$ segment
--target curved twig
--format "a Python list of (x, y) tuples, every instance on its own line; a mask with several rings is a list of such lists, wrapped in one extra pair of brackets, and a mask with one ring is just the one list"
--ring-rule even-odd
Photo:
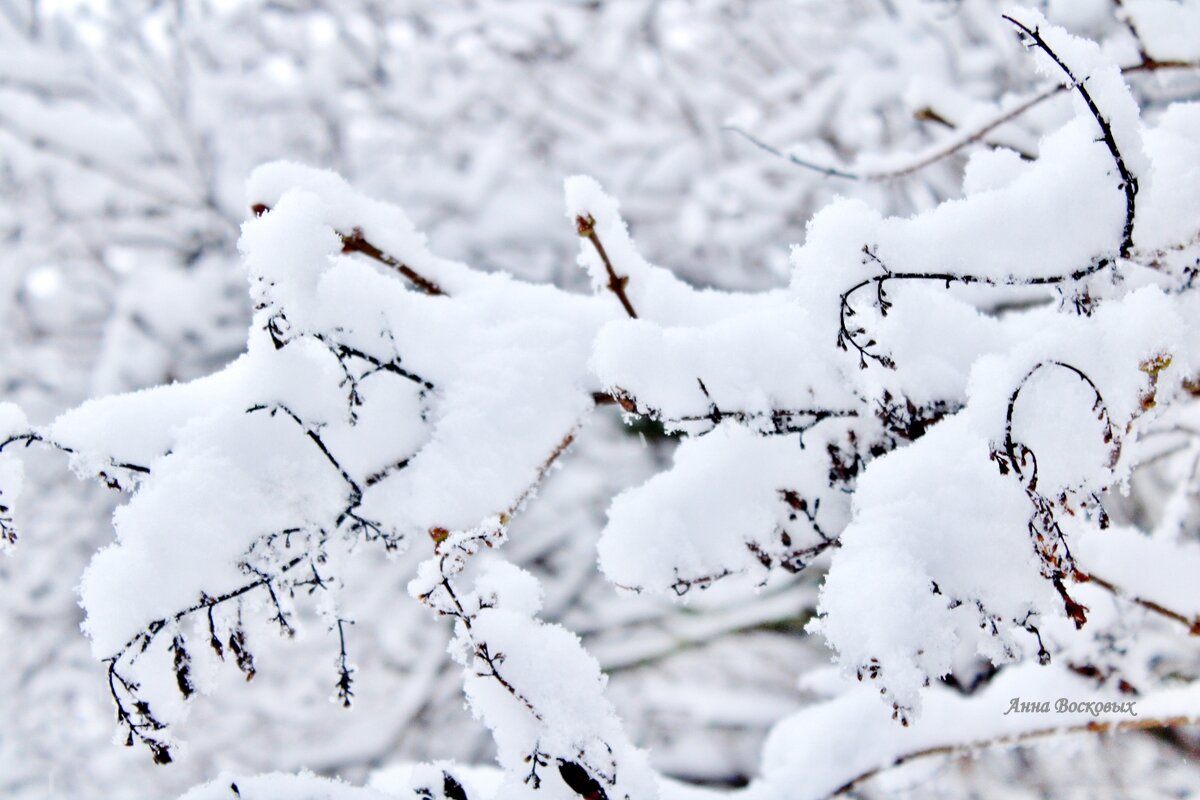
[(1011, 393), (1007, 402), (1003, 446), (1010, 465), (1018, 477), (1026, 478), (1023, 469), (1027, 456), (1033, 458), (1033, 468), (1027, 480), (1027, 488), (1031, 491), (1037, 491), (1037, 480), (1036, 457), (1029, 448), (1015, 441), (1013, 434), (1013, 423), (1016, 405), (1022, 391), (1032, 377), (1043, 369), (1053, 367), (1067, 370), (1088, 386), (1094, 397), (1093, 410), (1104, 427), (1104, 441), (1110, 448), (1108, 468), (1115, 466), (1121, 454), (1122, 442), (1112, 421), (1102, 395), (1095, 383), (1085, 372), (1071, 364), (1057, 360), (1046, 360), (1038, 363), (1028, 370)]
[(1125, 198), (1126, 212), (1119, 252), (1120, 258), (1127, 258), (1132, 248), (1132, 235), (1136, 213), (1136, 195), (1138, 191), (1138, 181), (1129, 169), (1116, 143), (1111, 125), (1099, 108), (1085, 85), (1086, 78), (1078, 79), (1068, 65), (1058, 56), (1041, 35), (1037, 26), (1032, 29), (1007, 14), (1002, 17), (1012, 24), (1039, 48), (1048, 55), (1064, 74), (1068, 81), (1069, 86), (1077, 91), (1101, 130), (1102, 138), (1114, 161), (1122, 181), (1120, 186)]
[(850, 327), (847, 320), (857, 313), (851, 305), (850, 298), (865, 287), (875, 288), (875, 304), (884, 317), (892, 304), (886, 298), (885, 283), (895, 280), (911, 280), (944, 283), (946, 288), (953, 284), (993, 286), (1052, 286), (1081, 280), (1110, 266), (1110, 258), (1100, 258), (1090, 265), (1069, 273), (1022, 278), (1014, 276), (999, 278), (968, 273), (945, 272), (893, 272), (867, 244), (862, 249), (865, 259), (873, 262), (883, 269), (883, 273), (859, 281), (840, 295), (839, 326), (836, 345), (845, 352), (851, 346), (858, 352), (861, 368), (867, 368), (869, 359), (875, 361), (886, 368), (895, 369), (895, 361), (889, 356), (873, 352), (874, 340), (861, 344), (856, 337), (867, 332), (863, 327)]
[[(1013, 424), (1016, 405), (1022, 391), (1032, 377), (1042, 369), (1055, 367), (1067, 370), (1088, 386), (1094, 395), (1092, 409), (1103, 426), (1104, 442), (1110, 446), (1108, 468), (1115, 467), (1121, 452), (1121, 442), (1099, 389), (1089, 375), (1073, 365), (1058, 360), (1047, 360), (1036, 364), (1026, 372), (1010, 394), (1007, 405), (1002, 454), (993, 450), (991, 457), (1004, 475), (1010, 470), (1020, 480), (1034, 510), (1026, 526), (1040, 563), (1042, 576), (1050, 580), (1063, 601), (1066, 613), (1078, 629), (1087, 622), (1087, 607), (1074, 600), (1066, 589), (1066, 579), (1075, 575), (1076, 565), (1064, 532), (1058, 521), (1057, 507), (1066, 506), (1068, 493), (1081, 491), (1081, 487), (1067, 487), (1060, 489), (1057, 501), (1039, 492), (1037, 459), (1033, 449), (1013, 438)], [(1107, 527), (1108, 518), (1096, 495), (1091, 495), (1099, 509), (1101, 527)]]

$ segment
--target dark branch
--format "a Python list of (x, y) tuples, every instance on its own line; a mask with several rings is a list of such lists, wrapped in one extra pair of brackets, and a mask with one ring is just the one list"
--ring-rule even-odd
[[(77, 450), (50, 438), (43, 434), (36, 431), (29, 431), (24, 433), (12, 436), (0, 443), (0, 453), (10, 445), (22, 443), (27, 447), (38, 444), (54, 449), (67, 454), (76, 454)], [(111, 468), (144, 475), (150, 474), (150, 469), (140, 464), (109, 458), (109, 464)], [(125, 488), (105, 472), (100, 472), (97, 477), (111, 488), (121, 489)]]
[(864, 263), (873, 262), (882, 269), (884, 273), (861, 280), (840, 295), (838, 345), (845, 352), (852, 346), (858, 354), (861, 368), (867, 368), (869, 359), (889, 369), (895, 369), (895, 362), (891, 357), (871, 350), (877, 343), (872, 339), (862, 344), (857, 338), (867, 331), (861, 326), (850, 327), (848, 320), (857, 314), (850, 301), (851, 297), (864, 288), (871, 287), (876, 291), (874, 304), (882, 316), (886, 316), (892, 304), (887, 298), (885, 287), (886, 282), (908, 280), (941, 283), (948, 289), (952, 284), (996, 286), (1050, 286), (1077, 281), (1101, 271), (1110, 265), (1110, 258), (1100, 258), (1087, 267), (1063, 274), (1028, 277), (1023, 278), (1010, 275), (1003, 278), (955, 272), (894, 272), (883, 262), (869, 245), (863, 245)]
[(353, 624), (352, 621), (339, 618), (336, 623), (339, 639), (339, 657), (338, 664), (339, 678), (337, 684), (337, 698), (341, 701), (343, 708), (350, 708), (352, 704), (353, 690), (352, 691), (353, 680), (352, 675), (355, 670), (349, 666), (348, 661), (345, 628), (345, 624)]
[(707, 411), (671, 417), (660, 410), (640, 402), (634, 395), (616, 386), (611, 393), (601, 396), (605, 403), (616, 403), (627, 413), (671, 426), (679, 426), (686, 423), (710, 422), (715, 425), (725, 420), (732, 420), (743, 424), (766, 421), (771, 425), (770, 431), (759, 431), (768, 435), (783, 435), (806, 432), (825, 419), (858, 417), (858, 411), (854, 409), (772, 409), (760, 412), (722, 409), (713, 401)]
[(1070, 68), (1055, 52), (1041, 36), (1038, 28), (1031, 29), (1011, 16), (1003, 15), (1003, 18), (1015, 26), (1039, 48), (1048, 55), (1064, 74), (1068, 81), (1069, 86), (1077, 91), (1100, 128), (1103, 141), (1112, 156), (1122, 180), (1120, 187), (1125, 196), (1126, 213), (1119, 253), (1122, 258), (1128, 258), (1132, 247), (1132, 236), (1136, 212), (1136, 195), (1138, 191), (1138, 180), (1128, 168), (1115, 140), (1111, 125), (1099, 108), (1085, 85), (1086, 78), (1081, 80), (1076, 77)]

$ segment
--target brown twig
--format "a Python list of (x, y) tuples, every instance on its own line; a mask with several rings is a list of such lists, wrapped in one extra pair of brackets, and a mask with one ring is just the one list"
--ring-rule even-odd
[(1151, 59), (1147, 52), (1144, 41), (1139, 31), (1133, 21), (1124, 7), (1122, 0), (1113, 0), (1113, 3), (1117, 10), (1118, 17), (1132, 36), (1136, 45), (1139, 56), (1143, 63), (1150, 61)]
[[(397, 271), (416, 287), (428, 295), (437, 296), (446, 294), (437, 283), (425, 277), (394, 256), (384, 251), (365, 238), (362, 228), (355, 227), (349, 234), (338, 232), (342, 242), (344, 252), (359, 252)], [(261, 216), (271, 210), (269, 206), (260, 203), (252, 206), (251, 211), (256, 216)]]
[(577, 215), (576, 220), (577, 231), (580, 237), (588, 239), (603, 262), (609, 278), (607, 288), (615, 294), (629, 317), (636, 319), (638, 316), (627, 295), (625, 290), (629, 280), (628, 276), (618, 276), (601, 241), (595, 231), (595, 219), (590, 215)]
[(884, 179), (874, 175), (854, 172), (834, 167), (823, 165), (797, 157), (793, 154), (784, 152), (758, 138), (741, 127), (734, 125), (725, 125), (722, 129), (739, 135), (758, 148), (770, 154), (801, 167), (824, 175), (828, 177), (837, 177), (852, 180), (860, 180), (867, 181)]
[(1127, 600), (1161, 616), (1179, 623), (1188, 628), (1189, 635), (1200, 636), (1200, 616), (1190, 619), (1183, 614), (1168, 608), (1154, 601), (1121, 591), (1115, 584), (1106, 579), (1076, 568), (1073, 574), (1075, 581), (1083, 583), (1093, 583), (1119, 598)]
[(504, 516), (510, 517), (520, 510), (521, 506), (529, 499), (538, 488), (559, 458), (566, 453), (574, 441), (575, 429), (571, 429), (563, 438), (540, 465), (534, 479), (530, 484), (518, 497), (510, 507)]
[(350, 235), (340, 234), (343, 244), (343, 251), (348, 252), (359, 252), (396, 270), (414, 285), (428, 295), (437, 296), (446, 294), (438, 284), (418, 273), (406, 264), (380, 249), (365, 238), (360, 228), (354, 228)]

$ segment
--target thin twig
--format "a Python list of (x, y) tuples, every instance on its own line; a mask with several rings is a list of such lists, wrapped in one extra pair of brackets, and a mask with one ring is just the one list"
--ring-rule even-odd
[(629, 279), (628, 276), (618, 276), (601, 241), (595, 231), (595, 219), (590, 215), (581, 215), (576, 217), (577, 232), (580, 236), (589, 240), (605, 266), (609, 279), (607, 288), (617, 296), (628, 316), (634, 319), (638, 316), (627, 295), (625, 289)]
[(1156, 602), (1123, 592), (1112, 582), (1093, 573), (1085, 572), (1075, 568), (1073, 575), (1076, 581), (1085, 583), (1090, 582), (1104, 589), (1119, 598), (1127, 600), (1161, 616), (1179, 623), (1188, 628), (1189, 636), (1200, 636), (1200, 615), (1190, 619), (1183, 614), (1168, 608)]
[(1100, 128), (1103, 141), (1112, 156), (1122, 180), (1120, 187), (1124, 193), (1126, 209), (1126, 214), (1119, 253), (1122, 258), (1127, 258), (1132, 248), (1132, 235), (1136, 210), (1135, 200), (1138, 189), (1138, 181), (1126, 165), (1124, 158), (1116, 143), (1111, 124), (1104, 116), (1085, 85), (1085, 81), (1077, 78), (1070, 68), (1045, 41), (1037, 27), (1032, 29), (1007, 14), (1002, 17), (1012, 24), (1025, 35), (1055, 63), (1064, 74), (1070, 87), (1077, 91)]
[(859, 356), (861, 368), (865, 369), (869, 360), (873, 360), (888, 368), (895, 369), (895, 363), (890, 357), (870, 350), (876, 343), (873, 339), (861, 344), (856, 337), (867, 332), (862, 326), (850, 327), (848, 319), (856, 315), (849, 298), (864, 288), (874, 287), (876, 296), (875, 305), (885, 317), (892, 304), (886, 298), (884, 287), (888, 281), (900, 280), (930, 281), (945, 284), (947, 289), (952, 284), (999, 286), (1050, 286), (1079, 281), (1110, 266), (1110, 258), (1100, 258), (1088, 266), (1066, 273), (1028, 277), (1007, 276), (1002, 278), (967, 273), (945, 272), (893, 272), (868, 244), (861, 249), (867, 261), (874, 262), (883, 270), (882, 274), (863, 279), (842, 293), (840, 300), (837, 346), (845, 352), (852, 345)]
[[(979, 141), (999, 127), (1021, 116), (1039, 104), (1067, 90), (1068, 86), (1058, 85), (1044, 90), (976, 128), (971, 133), (954, 137), (942, 147), (931, 154), (901, 167), (871, 172), (857, 172), (844, 167), (824, 165), (803, 159), (774, 147), (741, 127), (733, 125), (725, 125), (722, 129), (739, 135), (755, 146), (764, 151), (798, 166), (828, 176), (858, 181), (877, 182), (906, 178), (955, 154), (966, 147)], [(1200, 63), (1174, 60), (1160, 61), (1148, 58), (1142, 62), (1122, 69), (1122, 74), (1150, 72), (1172, 69), (1200, 69)], [(942, 118), (935, 119), (927, 112), (923, 117), (946, 124)]]
[(423, 292), (432, 296), (437, 296), (446, 294), (438, 284), (418, 273), (413, 269), (393, 256), (381, 250), (365, 238), (361, 229), (355, 228), (349, 235), (339, 233), (343, 243), (343, 250), (347, 252), (359, 252), (396, 270)]
[(830, 797), (847, 794), (864, 782), (884, 772), (922, 758), (941, 755), (968, 755), (984, 749), (1017, 745), (1030, 740), (1075, 733), (1096, 733), (1173, 728), (1194, 724), (1198, 718), (1185, 716), (1137, 719), (1102, 722), (1096, 721), (1062, 727), (1044, 728), (1013, 735), (961, 744), (934, 746), (898, 756), (887, 764), (864, 771), (830, 793)]
[[(427, 278), (394, 256), (384, 251), (365, 238), (362, 228), (355, 227), (349, 234), (337, 232), (341, 240), (344, 252), (359, 252), (397, 271), (416, 287), (428, 295), (437, 296), (447, 294), (435, 282)], [(251, 211), (256, 216), (261, 216), (271, 210), (270, 206), (260, 203), (252, 206)]]
[(753, 145), (766, 152), (809, 170), (831, 177), (838, 177), (850, 180), (882, 180), (883, 176), (851, 172), (843, 169), (822, 165), (802, 159), (791, 153), (786, 153), (758, 138), (744, 129), (734, 125), (725, 125), (721, 129), (740, 135)]

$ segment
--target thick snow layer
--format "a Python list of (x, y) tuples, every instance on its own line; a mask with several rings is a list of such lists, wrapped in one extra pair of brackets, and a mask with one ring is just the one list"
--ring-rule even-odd
[[(849, 674), (874, 679), (887, 699), (902, 710), (920, 708), (920, 687), (950, 671), (960, 647), (999, 664), (1035, 654), (1040, 643), (1033, 633), (1040, 617), (1062, 615), (1063, 607), (1035, 558), (1027, 526), (1033, 513), (1026, 483), (1036, 475), (1036, 490), (1052, 497), (1075, 491), (1085, 497), (1120, 481), (1114, 441), (1142, 412), (1148, 385), (1145, 364), (1157, 354), (1172, 354), (1185, 361), (1184, 325), (1161, 292), (1147, 287), (1106, 306), (1091, 317), (1065, 317), (1047, 325), (1038, 341), (1020, 344), (1007, 359), (998, 355), (980, 359), (972, 373), (966, 408), (915, 443), (870, 463), (858, 484), (850, 523), (843, 534), (821, 594), (820, 618), (812, 624), (838, 652), (838, 660)], [(1031, 449), (1036, 462), (1017, 463), (1023, 475), (997, 469), (1009, 438)], [(1060, 363), (1078, 366), (1094, 383), (1088, 384)]]
[[(833, 490), (802, 498), (796, 487), (818, 486), (825, 482), (827, 453), (816, 435), (802, 451), (793, 437), (760, 437), (747, 427), (727, 421), (703, 437), (684, 440), (676, 451), (673, 467), (618, 497), (609, 510), (608, 523), (598, 547), (600, 568), (614, 584), (630, 589), (685, 594), (694, 586), (702, 588), (731, 573), (747, 572), (764, 582), (771, 563), (787, 562), (796, 569), (813, 560), (840, 531), (846, 517), (845, 495)], [(786, 492), (794, 493), (790, 504)]]
[(853, 521), (843, 534), (821, 594), (821, 616), (813, 625), (838, 651), (839, 660), (852, 675), (882, 673), (878, 680), (887, 688), (888, 699), (910, 709), (919, 705), (918, 689), (928, 680), (949, 673), (959, 641), (965, 638), (980, 655), (1005, 660), (989, 628), (980, 629), (980, 623), (997, 618), (1005, 622), (1024, 617), (1030, 610), (1053, 604), (1053, 589), (1040, 578), (1024, 529), (1029, 505), (1019, 483), (1000, 475), (988, 458), (988, 440), (971, 432), (965, 416), (938, 425), (921, 442), (871, 463), (855, 494)]
[[(602, 571), (619, 587), (680, 595), (738, 573), (763, 584), (773, 569), (797, 571), (827, 551), (835, 552), (817, 624), (849, 674), (869, 674), (905, 718), (919, 709), (921, 686), (950, 671), (965, 651), (1002, 664), (1031, 655), (1038, 620), (1063, 614), (1059, 599), (1026, 530), (1031, 511), (1028, 465), (1000, 474), (994, 454), (1037, 453), (1037, 482), (1043, 495), (1096, 493), (1120, 481), (1132, 466), (1118, 442), (1156, 393), (1191, 364), (1187, 329), (1168, 295), (1150, 285), (1128, 293), (1102, 273), (1091, 285), (1104, 301), (1091, 317), (1043, 307), (1003, 320), (981, 314), (971, 300), (977, 287), (1067, 283), (1111, 265), (1126, 210), (1108, 147), (1095, 139), (1095, 120), (1084, 112), (1041, 143), (1040, 158), (1003, 182), (976, 171), (970, 196), (909, 219), (884, 218), (856, 201), (837, 202), (812, 220), (789, 290), (746, 296), (692, 289), (639, 256), (616, 204), (589, 178), (568, 180), (567, 203), (597, 295), (585, 298), (436, 258), (401, 211), (359, 196), (334, 174), (276, 163), (251, 178), (247, 199), (269, 210), (246, 224), (241, 243), (257, 308), (246, 355), (210, 379), (87, 403), (48, 428), (83, 474), (125, 468), (138, 491), (116, 517), (117, 541), (94, 559), (81, 588), (96, 655), (109, 657), (194, 605), (240, 595), (251, 584), (271, 590), (310, 555), (297, 556), (291, 538), (315, 545), (322, 560), (356, 534), (398, 546), (430, 534), (448, 543), (501, 543), (506, 522), (564, 450), (599, 390), (609, 391), (628, 412), (692, 434), (677, 451), (674, 468), (614, 500), (599, 551)], [(595, 667), (567, 632), (533, 621), (534, 593), (474, 614), (471, 642), (491, 640), (539, 688), (551, 677), (535, 670), (579, 657), (582, 677)], [(498, 734), (510, 773), (538, 746), (564, 752), (622, 738), (573, 705), (521, 731)], [(1136, 109), (1093, 50), (1048, 31), (1068, 60), (1086, 70), (1129, 163), (1146, 174)], [(514, 695), (495, 680), (467, 675), (471, 704), (493, 729), (508, 731)], [(1147, 136), (1154, 157), (1192, 125), (1180, 110)], [(1187, 181), (1164, 179), (1148, 197), (1161, 205), (1189, 201)], [(445, 571), (427, 561), (414, 594), (435, 593)], [(921, 440), (868, 464), (863, 459), (884, 453), (965, 405)], [(526, 640), (555, 657), (521, 666)], [(357, 256), (365, 242), (389, 255), (382, 263)], [(1162, 239), (1182, 227), (1146, 232)]]
[(1200, 55), (1200, 6), (1193, 2), (1174, 2), (1170, 0), (1124, 0), (1122, 8), (1149, 55), (1160, 61), (1195, 62)]

